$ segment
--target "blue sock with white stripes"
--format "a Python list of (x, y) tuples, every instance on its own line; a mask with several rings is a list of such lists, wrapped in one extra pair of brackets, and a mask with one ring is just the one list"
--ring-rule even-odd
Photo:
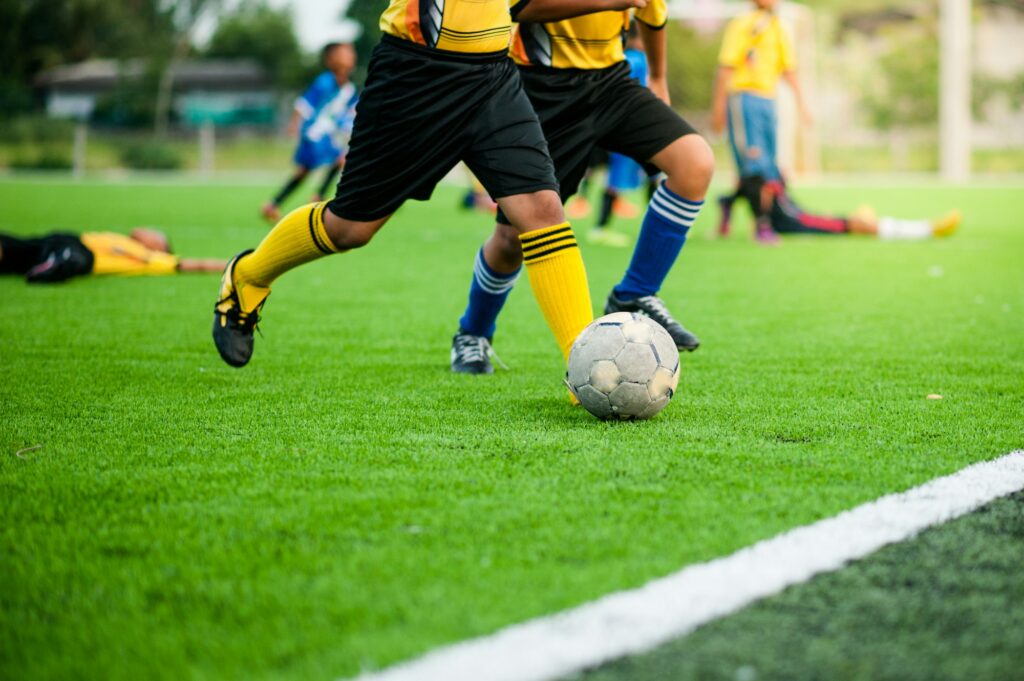
[(496, 321), (521, 271), (519, 270), (511, 274), (500, 274), (491, 269), (486, 262), (481, 248), (476, 258), (468, 305), (464, 314), (459, 323), (461, 332), (493, 339), (496, 327)]
[(616, 297), (623, 300), (632, 300), (643, 296), (654, 295), (658, 292), (685, 243), (688, 232), (703, 205), (703, 201), (691, 201), (683, 198), (673, 192), (662, 182), (655, 192), (648, 207), (630, 264), (621, 283), (615, 287), (613, 292)]

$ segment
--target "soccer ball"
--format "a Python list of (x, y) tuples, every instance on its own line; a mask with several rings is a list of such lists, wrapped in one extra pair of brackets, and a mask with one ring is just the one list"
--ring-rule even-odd
[(671, 399), (678, 385), (680, 370), (679, 354), (674, 342), (666, 330), (649, 318), (635, 313), (619, 312), (596, 319), (577, 338), (570, 352), (567, 381), (568, 387), (590, 413), (601, 419), (623, 420), (651, 418), (661, 411)]

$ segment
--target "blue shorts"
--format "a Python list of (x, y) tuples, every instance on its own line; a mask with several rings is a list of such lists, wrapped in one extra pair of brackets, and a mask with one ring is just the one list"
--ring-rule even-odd
[(608, 173), (608, 188), (621, 192), (634, 190), (641, 186), (646, 175), (640, 165), (629, 157), (616, 153), (612, 153), (609, 158)]
[(730, 95), (728, 105), (728, 123), (729, 137), (739, 173), (741, 177), (760, 176), (769, 181), (779, 180), (781, 176), (777, 164), (777, 119), (774, 100), (744, 92)]
[(310, 169), (333, 164), (338, 160), (342, 152), (328, 136), (314, 142), (304, 138), (297, 147), (294, 156), (294, 164)]

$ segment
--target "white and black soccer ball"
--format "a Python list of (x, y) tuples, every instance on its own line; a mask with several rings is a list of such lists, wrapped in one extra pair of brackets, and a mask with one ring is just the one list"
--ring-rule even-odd
[(636, 313), (618, 312), (596, 319), (576, 339), (569, 356), (567, 386), (590, 413), (601, 419), (623, 420), (652, 418), (669, 403), (677, 388), (680, 374), (679, 354), (675, 344), (666, 330), (648, 317)]

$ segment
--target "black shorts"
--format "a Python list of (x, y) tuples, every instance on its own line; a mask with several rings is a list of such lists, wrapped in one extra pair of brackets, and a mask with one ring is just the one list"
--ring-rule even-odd
[(333, 213), (348, 220), (373, 221), (395, 212), (407, 199), (427, 200), (437, 184), (460, 161), (464, 161), (494, 199), (546, 189), (558, 190), (554, 169), (538, 120), (523, 89), (517, 68), (505, 53), (479, 56), (445, 53), (386, 36), (373, 52), (366, 88), (361, 94), (345, 168), (334, 199), (327, 205)]
[(55, 282), (90, 273), (94, 263), (94, 256), (75, 234), (55, 232), (39, 238), (20, 238), (9, 235), (0, 234), (0, 274), (13, 274), (26, 275), (31, 282)]
[[(649, 161), (678, 138), (697, 132), (668, 105), (631, 77), (628, 63), (624, 61), (607, 68), (598, 70), (560, 69), (537, 66), (521, 67), (520, 72), (526, 91), (540, 120), (555, 167), (563, 202), (575, 194), (586, 172), (594, 147), (628, 156), (642, 165), (650, 175), (658, 171)], [(498, 221), (507, 222), (501, 214)]]

